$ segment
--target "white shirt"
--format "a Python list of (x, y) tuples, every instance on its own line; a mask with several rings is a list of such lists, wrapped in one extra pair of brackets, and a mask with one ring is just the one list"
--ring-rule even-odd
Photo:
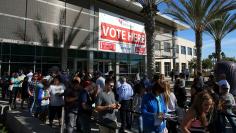
[(98, 92), (103, 91), (105, 87), (105, 77), (104, 79), (101, 75), (96, 81), (96, 84), (98, 88)]
[[(49, 99), (45, 100), (47, 99), (43, 99), (41, 102), (41, 106), (49, 105)], [(44, 90), (42, 93), (42, 97), (45, 97), (45, 91), (47, 91), (48, 94), (50, 92), (47, 90)]]
[(64, 93), (65, 88), (66, 87), (62, 84), (58, 85), (50, 85), (49, 89), (50, 97), (50, 105), (53, 106), (62, 106), (64, 103), (64, 98), (63, 96), (59, 96)]
[(173, 92), (171, 92), (170, 95), (169, 100), (170, 98), (170, 100), (167, 106), (167, 112), (171, 112), (176, 111), (177, 100)]
[(27, 74), (28, 80), (30, 82), (32, 80), (33, 74), (32, 72), (31, 72)]
[[(20, 74), (22, 75), (18, 76), (18, 80), (23, 81), (26, 76), (24, 74)], [(24, 82), (21, 82), (19, 86), (20, 87), (22, 87), (22, 83)]]

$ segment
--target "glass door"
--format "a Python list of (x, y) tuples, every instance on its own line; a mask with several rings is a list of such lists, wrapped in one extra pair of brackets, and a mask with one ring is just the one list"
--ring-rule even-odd
[(94, 68), (93, 66), (94, 70), (95, 71), (99, 71), (104, 74), (109, 72), (110, 70), (114, 70), (112, 66), (112, 63), (109, 61), (95, 61), (94, 64)]

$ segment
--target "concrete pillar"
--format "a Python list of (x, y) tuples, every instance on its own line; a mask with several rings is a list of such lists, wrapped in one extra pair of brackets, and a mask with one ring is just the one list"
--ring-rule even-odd
[[(94, 52), (92, 51), (88, 51), (88, 56), (87, 56), (89, 60), (87, 62), (87, 71), (91, 73), (93, 73), (94, 57)], [(95, 21), (94, 17), (90, 17), (90, 22), (89, 20), (90, 28), (89, 26), (90, 31), (94, 31), (94, 21)], [(95, 14), (94, 7), (94, 0), (90, 0), (90, 14), (94, 15)], [(93, 47), (94, 43), (94, 35), (92, 32), (89, 34), (89, 38), (90, 40), (88, 45), (92, 44)]]
[(176, 29), (172, 31), (172, 51), (173, 57), (173, 61), (172, 65), (173, 63), (173, 68), (175, 68), (176, 60), (176, 43), (175, 45), (176, 41), (175, 43), (176, 39), (176, 33), (177, 35)]
[(144, 68), (144, 73), (146, 76), (147, 72), (147, 55), (145, 55), (144, 62), (145, 70)]
[(88, 56), (87, 54), (88, 59), (87, 64), (87, 71), (91, 73), (93, 73), (93, 69), (94, 57), (94, 52), (92, 51), (88, 51)]
[(116, 70), (115, 68), (116, 80), (116, 82), (119, 78), (119, 66), (120, 64), (117, 60), (115, 63)]

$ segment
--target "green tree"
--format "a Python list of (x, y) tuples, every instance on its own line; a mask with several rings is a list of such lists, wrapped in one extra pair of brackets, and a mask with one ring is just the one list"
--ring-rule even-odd
[(140, 4), (144, 7), (143, 8), (142, 12), (145, 18), (145, 26), (147, 45), (147, 73), (149, 77), (153, 77), (153, 75), (155, 72), (155, 54), (154, 43), (156, 35), (157, 35), (156, 30), (156, 22), (155, 17), (157, 13), (157, 6), (162, 2), (167, 2), (167, 0), (135, 0), (141, 3)]
[(229, 14), (231, 13), (223, 13), (220, 18), (220, 19), (211, 23), (207, 25), (206, 30), (212, 37), (215, 41), (215, 50), (217, 62), (221, 60), (221, 54), (222, 56), (221, 49), (221, 42), (224, 37), (228, 34), (236, 29), (236, 14), (232, 15)]
[(202, 68), (205, 69), (212, 69), (213, 65), (212, 60), (208, 58), (207, 59), (203, 59), (202, 62)]
[(224, 57), (226, 58), (222, 58), (222, 60), (227, 61), (236, 62), (236, 58), (234, 57)]
[(190, 26), (195, 32), (196, 47), (197, 61), (197, 71), (202, 72), (202, 44), (202, 36), (203, 32), (206, 28), (206, 26), (212, 22), (216, 21), (222, 13), (235, 9), (236, 4), (235, 0), (181, 0), (175, 1), (177, 0), (171, 0), (168, 4), (169, 9), (168, 7), (167, 13), (172, 16), (176, 19)]

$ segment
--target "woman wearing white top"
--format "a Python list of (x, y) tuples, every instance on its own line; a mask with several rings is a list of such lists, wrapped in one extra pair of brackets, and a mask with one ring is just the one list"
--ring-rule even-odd
[(164, 89), (165, 89), (163, 94), (164, 96), (167, 108), (167, 115), (166, 113), (167, 121), (167, 126), (168, 132), (172, 133), (176, 133), (177, 131), (177, 122), (174, 118), (174, 117), (176, 114), (176, 110), (177, 100), (173, 92), (172, 93), (170, 89), (170, 85), (169, 83), (165, 81), (161, 81), (161, 85), (162, 84)]
[(51, 127), (52, 125), (53, 120), (55, 117), (55, 115), (57, 115), (59, 120), (59, 125), (61, 125), (61, 121), (62, 107), (64, 104), (64, 99), (63, 95), (65, 88), (65, 87), (63, 83), (61, 83), (61, 79), (59, 75), (55, 77), (54, 76), (53, 83), (54, 84), (50, 85), (49, 90), (50, 95), (49, 112), (49, 122)]

